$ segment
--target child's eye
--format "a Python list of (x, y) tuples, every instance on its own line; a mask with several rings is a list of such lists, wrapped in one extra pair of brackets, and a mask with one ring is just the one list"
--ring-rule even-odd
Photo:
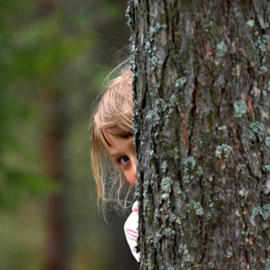
[(121, 163), (119, 164), (124, 164), (128, 162), (130, 160), (128, 156), (124, 156), (122, 157), (121, 157), (119, 161)]

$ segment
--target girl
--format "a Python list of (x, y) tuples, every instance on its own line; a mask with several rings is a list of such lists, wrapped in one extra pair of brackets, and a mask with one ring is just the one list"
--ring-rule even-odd
[[(109, 173), (113, 172), (114, 180), (112, 184), (112, 190), (116, 188), (116, 194), (119, 202), (126, 182), (129, 183), (131, 187), (135, 187), (137, 179), (136, 172), (136, 162), (137, 162), (135, 150), (133, 143), (132, 124), (133, 109), (132, 88), (132, 81), (133, 77), (132, 72), (128, 69), (123, 69), (122, 74), (109, 83), (98, 105), (94, 116), (92, 128), (92, 150), (91, 155), (92, 167), (97, 188), (98, 200), (98, 204), (101, 198), (103, 204), (107, 199), (106, 185), (105, 181), (108, 177)], [(136, 250), (138, 234), (138, 206), (136, 201), (132, 208), (132, 212), (125, 223), (124, 229), (126, 237), (132, 253), (138, 262), (140, 255)], [(129, 192), (127, 192), (126, 199), (127, 199)]]

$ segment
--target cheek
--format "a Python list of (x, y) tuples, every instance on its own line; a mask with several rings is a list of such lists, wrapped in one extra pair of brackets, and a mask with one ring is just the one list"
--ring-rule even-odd
[(136, 185), (136, 179), (137, 181), (136, 177), (133, 177), (135, 176), (131, 174), (129, 178), (127, 178), (127, 180), (131, 185), (135, 187)]
[(136, 179), (133, 175), (132, 172), (124, 172), (124, 175), (128, 183), (132, 185), (132, 186), (136, 186)]

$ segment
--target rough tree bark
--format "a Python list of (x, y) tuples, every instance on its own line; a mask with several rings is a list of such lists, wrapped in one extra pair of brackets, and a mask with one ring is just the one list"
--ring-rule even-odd
[(137, 196), (140, 203), (139, 247), (141, 251), (141, 269), (270, 269), (270, 124), (269, 120), (270, 104), (270, 2), (266, 0), (199, 1), (173, 0), (167, 1), (157, 0), (129, 1), (128, 15), (132, 33), (131, 44), (132, 58), (131, 62), (134, 75), (134, 129), (136, 149), (138, 154), (138, 175)]

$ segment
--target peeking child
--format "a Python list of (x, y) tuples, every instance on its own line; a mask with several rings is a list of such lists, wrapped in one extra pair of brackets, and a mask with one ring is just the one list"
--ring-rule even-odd
[[(123, 69), (121, 75), (111, 81), (108, 85), (98, 105), (93, 119), (92, 132), (92, 150), (91, 155), (92, 167), (97, 188), (98, 198), (104, 202), (106, 199), (106, 182), (108, 174), (113, 174), (114, 180), (113, 185), (118, 187), (117, 189), (118, 199), (123, 191), (126, 181), (134, 188), (137, 180), (136, 171), (136, 163), (137, 161), (135, 149), (133, 143), (132, 123), (133, 109), (133, 103), (132, 84), (133, 76), (130, 69)], [(124, 228), (125, 234), (132, 253), (138, 262), (141, 255), (136, 250), (138, 234), (138, 203), (134, 202), (132, 212), (125, 223)]]

